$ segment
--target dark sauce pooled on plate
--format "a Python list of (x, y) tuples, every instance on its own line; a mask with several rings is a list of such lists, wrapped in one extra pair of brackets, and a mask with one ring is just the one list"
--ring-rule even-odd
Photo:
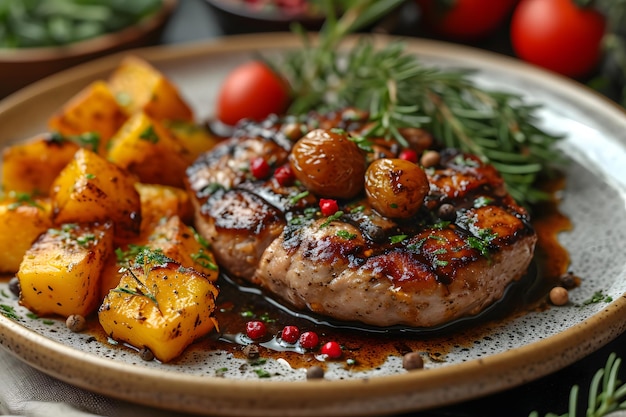
[[(566, 274), (569, 263), (569, 254), (558, 241), (558, 234), (571, 229), (571, 221), (558, 211), (557, 203), (548, 203), (534, 209), (533, 222), (538, 238), (534, 259), (527, 274), (519, 281), (510, 285), (501, 299), (476, 316), (464, 318), (436, 328), (410, 328), (398, 326), (382, 328), (361, 324), (337, 321), (308, 312), (297, 311), (263, 293), (260, 289), (224, 276), (219, 279), (221, 292), (218, 299), (216, 316), (221, 330), (192, 345), (189, 349), (198, 350), (206, 349), (226, 351), (239, 358), (282, 358), (295, 368), (322, 365), (319, 349), (305, 350), (297, 344), (289, 344), (280, 340), (280, 333), (284, 326), (297, 326), (301, 332), (314, 331), (319, 335), (320, 346), (329, 341), (335, 341), (343, 347), (343, 356), (336, 361), (343, 362), (348, 369), (361, 370), (372, 369), (382, 365), (389, 356), (401, 356), (410, 352), (419, 352), (431, 361), (445, 361), (446, 354), (453, 348), (469, 349), (489, 337), (493, 326), (535, 310), (544, 310), (551, 307), (547, 295), (551, 288), (562, 284), (561, 279)], [(246, 323), (251, 320), (261, 320), (266, 324), (267, 330), (266, 336), (257, 341), (249, 338), (245, 335)], [(248, 345), (255, 345), (254, 357), (250, 356)], [(580, 283), (575, 279), (575, 286)]]
[[(226, 352), (243, 359), (270, 358), (286, 360), (292, 368), (306, 368), (315, 365), (324, 367), (325, 362), (318, 347), (329, 341), (335, 341), (342, 346), (342, 357), (334, 360), (344, 364), (347, 369), (366, 370), (381, 366), (389, 356), (401, 356), (410, 352), (418, 352), (431, 361), (445, 361), (446, 354), (453, 348), (470, 349), (489, 337), (493, 326), (535, 310), (544, 310), (550, 307), (547, 296), (551, 288), (561, 284), (561, 278), (566, 274), (569, 263), (569, 254), (558, 241), (558, 234), (571, 229), (572, 223), (559, 211), (557, 203), (548, 203), (534, 209), (533, 222), (538, 238), (534, 259), (525, 277), (510, 286), (502, 298), (477, 316), (469, 317), (435, 328), (409, 328), (397, 326), (385, 328), (374, 327), (362, 324), (336, 321), (307, 312), (298, 311), (276, 301), (257, 288), (236, 281), (226, 276), (220, 277), (220, 294), (218, 298), (216, 316), (219, 323), (219, 332), (215, 331), (192, 344), (186, 351), (199, 351), (214, 350)], [(286, 343), (280, 339), (280, 332), (286, 325), (297, 326), (301, 332), (314, 331), (319, 337), (319, 346), (315, 349), (304, 349), (297, 344)], [(92, 342), (103, 343), (114, 348), (137, 350), (129, 346), (111, 344), (98, 322), (97, 317), (89, 317), (87, 332)], [(245, 335), (246, 323), (251, 320), (262, 320), (267, 326), (266, 337), (253, 341)], [(253, 356), (245, 346), (254, 345)], [(575, 277), (573, 285), (580, 285), (579, 280)], [(563, 183), (553, 184), (557, 190)], [(185, 353), (179, 361), (184, 361)]]

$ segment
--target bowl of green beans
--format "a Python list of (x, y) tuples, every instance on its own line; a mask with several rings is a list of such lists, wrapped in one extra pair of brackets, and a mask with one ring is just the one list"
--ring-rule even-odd
[(2, 0), (0, 4), (0, 97), (1, 98), (37, 80), (53, 73), (100, 56), (127, 49), (151, 45), (158, 42), (162, 31), (177, 4), (177, 0)]

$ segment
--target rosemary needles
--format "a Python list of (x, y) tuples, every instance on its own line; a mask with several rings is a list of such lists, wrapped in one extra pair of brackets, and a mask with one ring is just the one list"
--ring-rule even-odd
[[(577, 385), (573, 386), (570, 393), (568, 413), (560, 415), (549, 413), (545, 417), (574, 417), (578, 416), (595, 417), (604, 417), (615, 411), (622, 410), (626, 410), (626, 387), (619, 378), (618, 374), (621, 363), (621, 359), (617, 357), (615, 353), (611, 353), (608, 358), (605, 367), (598, 370), (592, 379), (589, 389), (588, 405), (584, 413), (577, 414), (578, 396), (579, 388)], [(539, 417), (539, 413), (534, 411), (528, 417)]]
[(497, 168), (504, 178), (509, 192), (520, 203), (530, 205), (549, 198), (539, 187), (538, 180), (551, 173), (556, 165), (565, 160), (553, 146), (561, 138), (540, 128), (536, 113), (538, 106), (527, 104), (521, 96), (506, 92), (481, 90), (471, 79), (471, 71), (448, 71), (423, 65), (417, 56), (406, 52), (402, 42), (392, 42), (381, 48), (376, 48), (368, 37), (364, 36), (351, 48), (342, 48), (342, 44), (348, 34), (362, 27), (398, 5), (398, 1), (357, 0), (351, 2), (343, 15), (337, 19), (332, 12), (317, 38), (313, 38), (299, 27), (294, 30), (302, 37), (303, 48), (288, 52), (271, 65), (289, 82), (294, 98), (289, 113), (304, 114), (310, 110), (325, 111), (351, 106), (369, 111), (372, 127), (365, 135), (396, 140), (400, 145), (407, 145), (399, 132), (403, 127), (421, 127), (431, 132), (443, 146), (457, 148), (476, 155)]

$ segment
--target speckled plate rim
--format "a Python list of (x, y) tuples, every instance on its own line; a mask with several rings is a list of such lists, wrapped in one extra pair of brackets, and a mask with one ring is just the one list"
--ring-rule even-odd
[[(489, 394), (527, 382), (562, 368), (598, 349), (626, 330), (626, 296), (622, 295), (599, 312), (567, 330), (542, 340), (501, 353), (445, 367), (358, 380), (290, 382), (242, 380), (230, 380), (213, 377), (186, 375), (182, 373), (131, 366), (79, 351), (40, 335), (0, 315), (0, 345), (25, 362), (46, 373), (74, 385), (117, 398), (157, 407), (209, 415), (289, 415), (293, 416), (322, 415), (376, 415), (429, 408)], [(626, 131), (626, 115), (621, 108), (577, 83), (508, 58), (475, 49), (432, 41), (411, 39), (404, 41), (410, 51), (436, 57), (454, 56), (455, 60), (462, 60), (467, 67), (491, 67), (516, 74), (555, 94), (601, 113)], [(76, 91), (88, 81), (106, 74), (119, 62), (120, 56), (116, 55), (88, 63), (40, 81), (0, 102), (0, 117), (6, 120), (13, 115), (18, 116), (20, 109), (68, 89)], [(299, 46), (297, 39), (284, 34), (230, 36), (216, 41), (139, 50), (134, 52), (157, 64), (186, 57)], [(381, 43), (390, 39), (382, 37)]]

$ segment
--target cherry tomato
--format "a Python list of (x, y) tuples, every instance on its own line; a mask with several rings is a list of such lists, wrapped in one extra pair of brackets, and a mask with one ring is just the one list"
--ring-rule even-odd
[(606, 24), (605, 18), (598, 12), (591, 8), (582, 8), (574, 4), (573, 0), (523, 0), (514, 11), (511, 26), (511, 39), (514, 50), (517, 56), (529, 62), (571, 77), (581, 77), (589, 74), (596, 66), (601, 56), (601, 44)]
[(229, 74), (222, 85), (218, 96), (217, 107), (217, 118), (223, 123), (234, 126), (239, 120), (247, 118), (259, 121), (274, 113), (279, 114), (285, 111), (289, 98), (289, 94), (287, 84), (263, 62), (257, 61), (251, 61), (236, 68)]
[(422, 12), (422, 20), (426, 26), (437, 34), (448, 38), (460, 40), (474, 40), (485, 37), (497, 29), (508, 17), (518, 0), (455, 0), (450, 7), (444, 7), (441, 0), (416, 0)]

